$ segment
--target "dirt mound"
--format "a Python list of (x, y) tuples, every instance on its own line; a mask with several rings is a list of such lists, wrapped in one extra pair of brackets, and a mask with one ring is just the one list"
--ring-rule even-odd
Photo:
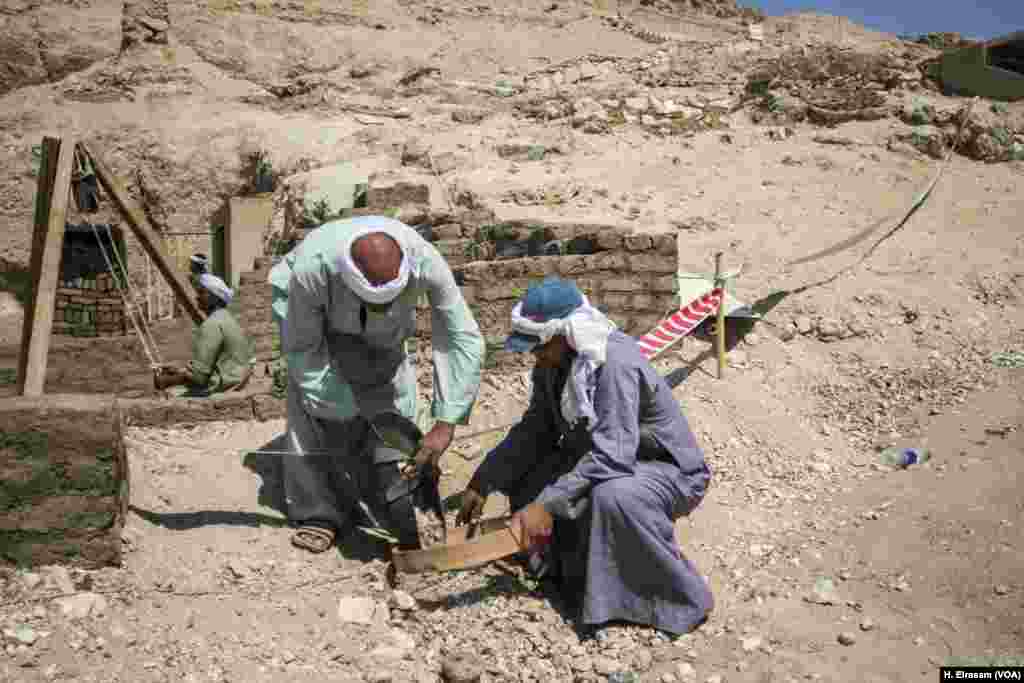
[(23, 86), (57, 81), (96, 62), (118, 54), (121, 44), (122, 1), (118, 0), (82, 0), (73, 4), (45, 2), (37, 0), (12, 0), (0, 8), (0, 95)]

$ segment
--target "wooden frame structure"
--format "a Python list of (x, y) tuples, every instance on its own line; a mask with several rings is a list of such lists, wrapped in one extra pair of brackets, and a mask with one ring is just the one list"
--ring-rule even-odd
[(55, 298), (62, 250), (75, 153), (77, 148), (89, 158), (105, 191), (115, 202), (121, 215), (168, 283), (175, 296), (197, 324), (206, 319), (188, 282), (170, 263), (163, 251), (159, 236), (139, 207), (132, 201), (124, 186), (88, 143), (76, 143), (75, 139), (46, 137), (43, 141), (36, 199), (30, 269), (32, 284), (24, 319), (18, 371), (18, 394), (29, 397), (41, 396), (44, 388), (48, 353), (52, 334)]

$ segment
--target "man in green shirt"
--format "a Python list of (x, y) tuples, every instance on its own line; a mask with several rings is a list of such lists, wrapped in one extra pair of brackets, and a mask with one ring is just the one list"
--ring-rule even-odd
[(251, 373), (252, 345), (235, 318), (227, 309), (233, 295), (232, 291), (220, 278), (208, 273), (201, 273), (195, 280), (199, 305), (208, 316), (193, 332), (192, 359), (184, 369), (163, 367), (154, 376), (154, 385), (159, 390), (170, 390), (173, 395), (184, 397), (205, 397), (215, 393), (242, 388), (247, 382)]

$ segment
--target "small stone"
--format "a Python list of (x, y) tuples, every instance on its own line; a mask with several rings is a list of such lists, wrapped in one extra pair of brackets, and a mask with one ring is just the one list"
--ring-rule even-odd
[(862, 631), (867, 632), (872, 630), (875, 628), (875, 624), (871, 618), (865, 618), (860, 621), (859, 627)]
[(163, 20), (147, 16), (141, 16), (136, 20), (141, 24), (155, 33), (165, 33), (171, 28), (168, 22)]
[(833, 581), (826, 577), (822, 577), (816, 580), (814, 587), (810, 594), (805, 597), (805, 601), (815, 604), (828, 605), (838, 604), (839, 600)]
[(1011, 591), (1010, 586), (1003, 584), (999, 584), (994, 587), (994, 591), (996, 595), (1003, 596), (1008, 595)]
[(107, 600), (101, 595), (89, 592), (55, 600), (63, 616), (73, 620), (78, 619), (83, 619), (90, 616), (98, 616), (105, 612), (107, 605)]
[(608, 683), (639, 683), (639, 679), (634, 673), (626, 671), (618, 671), (609, 674), (607, 679)]
[(571, 667), (575, 672), (582, 673), (586, 673), (591, 671), (595, 668), (593, 662), (589, 657), (583, 656), (577, 656), (571, 663)]
[(718, 674), (713, 674), (706, 679), (705, 683), (724, 683), (724, 679), (722, 675)]
[(744, 652), (749, 653), (756, 651), (762, 644), (762, 638), (756, 636), (742, 639), (741, 646)]
[(477, 124), (484, 120), (488, 115), (487, 110), (467, 109), (459, 109), (452, 112), (452, 120), (458, 123), (471, 124)]
[(392, 592), (389, 601), (389, 605), (393, 608), (405, 611), (411, 611), (416, 609), (417, 604), (415, 599), (411, 595), (404, 591), (396, 590)]
[(694, 683), (697, 678), (696, 670), (692, 665), (686, 662), (680, 662), (676, 664), (675, 671), (676, 676), (681, 683)]
[(226, 563), (226, 568), (233, 579), (240, 580), (246, 578), (249, 574), (249, 569), (235, 559)]
[(39, 574), (32, 572), (27, 572), (21, 576), (21, 581), (27, 590), (33, 590), (42, 582), (42, 578)]
[(853, 633), (849, 632), (841, 632), (837, 637), (837, 641), (842, 645), (847, 646), (851, 646), (856, 643), (856, 637)]
[(649, 670), (653, 664), (653, 657), (648, 649), (645, 648), (641, 649), (638, 648), (633, 655), (633, 668), (641, 672)]
[(608, 657), (598, 656), (593, 659), (594, 670), (598, 675), (608, 676), (619, 671), (623, 668), (620, 663)]
[(819, 337), (824, 338), (838, 338), (843, 334), (844, 327), (840, 320), (825, 318), (818, 322), (818, 329)]
[(660, 679), (662, 683), (678, 683), (678, 679), (673, 673), (667, 672), (662, 675)]
[(346, 623), (371, 624), (376, 620), (378, 611), (380, 607), (374, 599), (367, 597), (344, 597), (339, 600), (337, 613), (339, 620)]
[(398, 647), (383, 645), (376, 648), (369, 653), (368, 658), (375, 666), (386, 665), (393, 665), (405, 659), (409, 653), (409, 651)]
[(14, 629), (5, 631), (4, 635), (17, 642), (24, 645), (33, 645), (39, 637), (32, 627), (25, 625), (20, 625)]
[(401, 157), (401, 163), (405, 166), (416, 166), (429, 167), (429, 148), (422, 140), (416, 139), (410, 139), (403, 146)]
[(66, 567), (57, 566), (51, 566), (46, 568), (48, 582), (56, 588), (58, 592), (65, 594), (75, 593), (75, 586)]
[(913, 644), (916, 646), (920, 646), (924, 644), (925, 640), (922, 636), (918, 636), (913, 639)]
[(624, 108), (631, 113), (638, 114), (645, 112), (647, 110), (649, 102), (647, 98), (639, 97), (633, 97), (631, 98), (627, 98), (624, 102)]
[(408, 633), (400, 629), (395, 628), (391, 630), (390, 637), (391, 644), (395, 647), (408, 651), (414, 650), (417, 644), (416, 639)]
[(483, 666), (480, 661), (468, 655), (462, 655), (448, 656), (442, 663), (441, 678), (448, 683), (475, 683), (480, 680), (483, 672)]
[(810, 317), (806, 316), (800, 316), (795, 321), (795, 325), (798, 332), (803, 335), (811, 333), (813, 329), (813, 323)]

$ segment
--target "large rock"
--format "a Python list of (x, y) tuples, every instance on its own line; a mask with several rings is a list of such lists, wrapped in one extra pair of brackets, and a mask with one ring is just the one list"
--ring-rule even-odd
[[(206, 61), (222, 69), (245, 77), (255, 82), (271, 82), (307, 74), (324, 74), (343, 66), (350, 58), (351, 44), (338, 39), (337, 31), (332, 26), (283, 21), (275, 17), (230, 11), (207, 13), (200, 7), (182, 8), (180, 16), (176, 13), (174, 17), (176, 39), (190, 46)], [(303, 3), (294, 3), (301, 9)]]
[(121, 35), (122, 2), (118, 0), (82, 0), (73, 4), (32, 2), (28, 0), (6, 0), (0, 8), (0, 95), (20, 87), (59, 80), (71, 73), (84, 69), (96, 62), (117, 55), (120, 49)]
[(25, 85), (41, 83), (47, 81), (47, 72), (38, 48), (38, 37), (33, 26), (33, 19), (29, 16), (7, 16), (0, 14), (0, 54), (3, 58), (0, 62), (0, 94)]
[(145, 43), (167, 44), (169, 40), (170, 21), (167, 0), (125, 0), (122, 22), (122, 49)]

